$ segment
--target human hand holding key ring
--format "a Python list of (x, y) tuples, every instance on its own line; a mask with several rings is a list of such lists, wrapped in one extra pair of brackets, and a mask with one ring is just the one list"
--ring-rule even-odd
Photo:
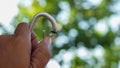
[(32, 32), (37, 19), (42, 16), (46, 18), (50, 21), (52, 25), (52, 29), (50, 35), (49, 33), (49, 37), (52, 37), (50, 38), (54, 37), (57, 32), (56, 22), (54, 18), (50, 15), (48, 13), (42, 12), (40, 13), (39, 13), (34, 16), (30, 25), (30, 29)]

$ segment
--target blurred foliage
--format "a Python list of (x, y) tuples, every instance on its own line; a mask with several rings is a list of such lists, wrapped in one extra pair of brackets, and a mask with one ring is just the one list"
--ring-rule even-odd
[[(14, 26), (16, 27), (17, 24), (21, 22), (26, 22), (30, 23), (34, 15), (39, 12), (47, 12), (53, 16), (57, 21), (58, 26), (60, 31), (56, 37), (57, 38), (63, 36), (67, 37), (68, 38), (68, 42), (65, 43), (60, 46), (55, 43), (52, 44), (52, 45), (51, 49), (53, 54), (53, 58), (61, 52), (61, 50), (66, 50), (66, 51), (72, 48), (72, 47), (76, 49), (73, 50), (77, 50), (79, 46), (84, 45), (86, 48), (90, 49), (94, 49), (97, 45), (99, 45), (104, 48), (103, 62), (99, 62), (99, 60), (95, 57), (93, 55), (92, 60), (95, 61), (91, 66), (87, 61), (88, 60), (83, 60), (83, 59), (75, 55), (71, 61), (71, 68), (118, 68), (119, 61), (120, 57), (120, 46), (116, 46), (115, 42), (114, 41), (116, 37), (120, 37), (119, 31), (117, 32), (112, 31), (111, 27), (108, 24), (108, 30), (106, 34), (104, 35), (100, 35), (102, 34), (97, 31), (95, 31), (94, 27), (98, 22), (98, 21), (109, 18), (111, 15), (116, 14), (115, 12), (111, 11), (111, 8), (109, 7), (117, 2), (117, 0), (100, 0), (102, 1), (101, 3), (97, 5), (93, 5), (87, 0), (32, 0), (31, 5), (22, 4), (24, 3), (24, 1), (22, 2), (20, 2), (18, 6), (19, 10), (18, 15), (17, 14), (13, 21)], [(40, 18), (37, 22), (34, 29), (39, 39), (42, 39), (42, 36), (43, 30), (46, 30), (47, 35), (50, 31), (51, 26), (47, 23), (48, 21), (44, 18)], [(65, 22), (60, 20), (62, 19), (58, 17), (62, 11), (63, 12), (69, 11), (66, 13), (70, 14), (65, 18), (68, 18), (68, 20), (66, 24), (64, 23)], [(83, 29), (78, 26), (82, 21), (88, 22), (87, 23), (89, 27), (85, 29)], [(77, 32), (77, 35), (73, 37), (72, 38), (70, 34), (69, 36), (71, 30), (73, 30)], [(61, 65), (65, 64), (61, 61), (65, 61), (61, 58), (58, 59), (62, 59), (59, 61)], [(68, 7), (66, 9), (66, 5), (63, 4), (67, 4)], [(54, 39), (54, 42), (57, 40), (55, 39)], [(110, 22), (105, 22), (108, 23)], [(64, 14), (63, 15), (64, 17)]]
[(87, 67), (88, 64), (86, 64), (88, 63), (78, 57), (76, 55), (71, 63), (72, 63), (72, 64), (71, 68), (83, 68)]

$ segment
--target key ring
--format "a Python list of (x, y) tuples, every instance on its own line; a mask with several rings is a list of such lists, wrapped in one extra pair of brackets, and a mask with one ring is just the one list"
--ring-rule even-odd
[(49, 33), (49, 37), (51, 37), (51, 38), (55, 36), (56, 33), (57, 35), (57, 30), (56, 23), (55, 19), (50, 15), (48, 13), (42, 12), (40, 13), (39, 13), (34, 16), (30, 25), (30, 30), (33, 30), (33, 28), (35, 24), (37, 19), (42, 16), (48, 19), (52, 25), (52, 29), (50, 35)]

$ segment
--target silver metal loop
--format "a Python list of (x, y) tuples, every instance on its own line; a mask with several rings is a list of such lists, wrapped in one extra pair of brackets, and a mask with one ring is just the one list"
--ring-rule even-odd
[(48, 13), (42, 12), (40, 13), (39, 13), (34, 16), (32, 21), (30, 25), (30, 30), (33, 30), (35, 24), (37, 19), (42, 16), (43, 16), (48, 19), (51, 23), (52, 25), (52, 29), (50, 34), (48, 35), (51, 37), (53, 37), (57, 32), (56, 22), (54, 18), (50, 15)]

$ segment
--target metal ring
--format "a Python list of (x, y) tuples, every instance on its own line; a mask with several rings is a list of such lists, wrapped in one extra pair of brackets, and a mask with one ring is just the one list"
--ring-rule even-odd
[(50, 34), (48, 35), (51, 37), (53, 37), (57, 32), (56, 22), (54, 18), (50, 15), (48, 13), (42, 12), (40, 13), (39, 13), (34, 16), (32, 21), (30, 25), (30, 30), (33, 30), (34, 24), (35, 26), (36, 21), (39, 17), (44, 16), (46, 18), (50, 21), (52, 25), (52, 29)]

